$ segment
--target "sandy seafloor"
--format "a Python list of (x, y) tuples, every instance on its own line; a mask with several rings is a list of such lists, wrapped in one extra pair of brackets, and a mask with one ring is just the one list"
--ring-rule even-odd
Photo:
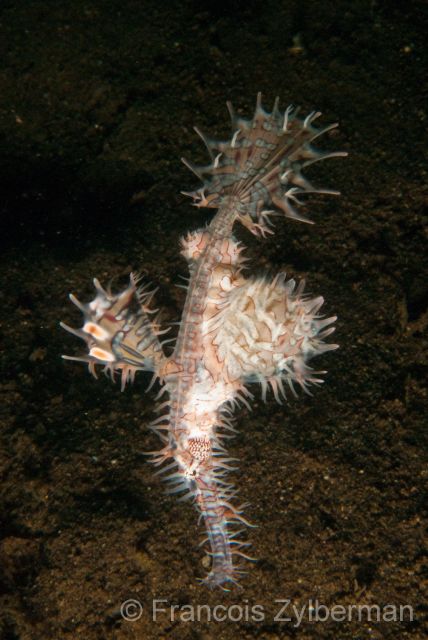
[[(426, 246), (426, 115), (423, 91), (427, 10), (425, 2), (279, 0), (219, 2), (128, 0), (2, 1), (0, 8), (1, 322), (0, 640), (251, 639), (421, 639), (427, 636), (427, 554), (426, 541), (428, 260)], [(62, 362), (60, 353), (81, 354), (81, 345), (58, 327), (60, 319), (78, 327), (81, 316), (66, 298), (70, 290), (86, 301), (92, 297), (92, 277), (121, 286), (131, 269), (142, 271), (158, 288), (157, 301), (171, 322), (180, 318), (185, 293), (174, 285), (187, 270), (178, 248), (179, 236), (208, 222), (210, 211), (194, 209), (180, 191), (195, 188), (198, 183), (179, 161), (180, 155), (204, 163), (206, 152), (193, 130), (194, 124), (218, 138), (231, 135), (225, 101), (230, 98), (243, 115), (252, 115), (257, 91), (262, 91), (268, 109), (279, 94), (282, 108), (291, 103), (323, 112), (322, 124), (339, 120), (342, 128), (324, 140), (324, 148), (348, 150), (351, 155), (315, 166), (307, 174), (315, 183), (341, 190), (341, 198), (314, 197), (307, 201), (314, 227), (278, 218), (275, 237), (260, 243), (243, 230), (237, 234), (248, 246), (252, 273), (286, 271), (292, 277), (308, 279), (308, 291), (325, 296), (325, 313), (338, 315), (336, 338), (341, 348), (318, 359), (317, 365), (329, 371), (323, 387), (280, 406), (271, 398), (264, 406), (257, 389), (251, 412), (243, 408), (237, 413), (239, 433), (229, 451), (241, 461), (235, 477), (249, 519), (259, 527), (247, 532), (258, 563), (251, 567), (241, 590), (210, 592), (198, 584), (207, 560), (198, 545), (203, 531), (193, 507), (168, 496), (142, 453), (159, 445), (147, 426), (153, 417), (154, 393), (144, 394), (149, 380), (143, 373), (124, 393), (102, 376), (94, 381), (82, 365)], [(309, 606), (378, 606), (384, 619), (387, 606), (409, 605), (402, 621), (357, 619), (309, 621)], [(125, 621), (120, 613), (121, 603), (131, 598), (143, 605), (138, 622)], [(275, 619), (281, 598), (292, 602), (280, 621)], [(155, 622), (152, 613), (155, 600), (166, 600)], [(306, 612), (299, 624), (291, 604)], [(226, 619), (207, 623), (208, 611)], [(210, 606), (198, 614), (197, 605)]]

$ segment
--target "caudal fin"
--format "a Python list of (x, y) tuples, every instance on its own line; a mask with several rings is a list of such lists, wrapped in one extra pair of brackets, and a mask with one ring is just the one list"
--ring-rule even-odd
[(299, 194), (317, 193), (339, 195), (336, 190), (314, 188), (301, 172), (308, 166), (323, 159), (348, 155), (343, 151), (325, 152), (312, 148), (311, 143), (321, 135), (337, 127), (337, 123), (321, 128), (314, 127), (313, 122), (320, 116), (321, 112), (313, 112), (304, 118), (298, 118), (299, 109), (290, 106), (283, 112), (279, 111), (277, 98), (271, 113), (264, 111), (261, 102), (261, 93), (259, 93), (253, 119), (248, 120), (237, 117), (231, 104), (227, 104), (232, 119), (233, 135), (230, 140), (223, 142), (209, 139), (196, 129), (206, 144), (212, 160), (206, 167), (197, 167), (183, 159), (184, 163), (203, 181), (203, 186), (194, 192), (184, 194), (192, 197), (196, 207), (219, 207), (227, 196), (235, 196), (238, 201), (239, 218), (241, 222), (257, 233), (257, 226), (266, 231), (266, 219), (272, 209), (282, 211), (287, 217), (306, 222), (312, 222), (296, 210), (294, 204), (299, 204)]

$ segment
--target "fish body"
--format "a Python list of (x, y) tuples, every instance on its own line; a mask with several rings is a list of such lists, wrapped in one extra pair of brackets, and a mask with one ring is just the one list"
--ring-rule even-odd
[(338, 125), (318, 129), (312, 124), (321, 114), (315, 111), (303, 119), (290, 107), (281, 113), (277, 100), (271, 113), (263, 109), (259, 93), (253, 119), (247, 120), (237, 117), (229, 103), (232, 122), (232, 138), (224, 142), (210, 140), (198, 131), (207, 146), (211, 161), (206, 167), (196, 167), (184, 161), (203, 182), (203, 186), (189, 194), (195, 206), (215, 208), (216, 212), (208, 227), (191, 232), (181, 240), (181, 252), (188, 262), (189, 274), (187, 293), (177, 338), (172, 353), (168, 355), (160, 336), (166, 332), (151, 307), (153, 292), (139, 285), (136, 277), (131, 273), (129, 286), (118, 295), (107, 291), (94, 279), (97, 296), (85, 305), (70, 296), (85, 316), (82, 329), (65, 328), (87, 342), (88, 355), (65, 358), (87, 362), (93, 374), (100, 363), (112, 376), (120, 372), (123, 388), (139, 370), (150, 371), (161, 384), (165, 399), (158, 407), (159, 417), (150, 425), (164, 443), (160, 450), (151, 454), (153, 463), (165, 474), (170, 493), (179, 493), (193, 501), (204, 521), (212, 567), (203, 582), (226, 590), (246, 572), (243, 563), (250, 558), (242, 528), (249, 524), (243, 514), (245, 505), (236, 504), (236, 489), (227, 476), (236, 466), (226, 451), (226, 439), (235, 431), (232, 412), (239, 403), (247, 404), (253, 396), (248, 386), (259, 382), (264, 400), (269, 386), (279, 403), (289, 389), (294, 396), (299, 385), (306, 391), (311, 384), (321, 384), (320, 372), (312, 370), (308, 363), (313, 357), (338, 347), (323, 340), (334, 331), (335, 317), (324, 318), (320, 313), (323, 297), (311, 298), (304, 293), (304, 281), (298, 284), (281, 273), (274, 277), (243, 277), (244, 247), (234, 236), (234, 226), (241, 224), (259, 238), (272, 234), (270, 218), (277, 212), (295, 220), (310, 222), (297, 208), (301, 198), (310, 193), (338, 194), (331, 190), (313, 188), (301, 171), (316, 161), (347, 154), (343, 152), (320, 152), (312, 147), (313, 140)]

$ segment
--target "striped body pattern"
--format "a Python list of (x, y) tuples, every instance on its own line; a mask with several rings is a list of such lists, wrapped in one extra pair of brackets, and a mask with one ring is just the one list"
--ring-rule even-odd
[(82, 329), (63, 327), (87, 343), (88, 353), (84, 356), (63, 358), (86, 362), (94, 376), (98, 364), (113, 377), (119, 372), (123, 389), (138, 371), (150, 371), (161, 386), (158, 416), (150, 426), (163, 442), (160, 450), (148, 454), (168, 483), (170, 493), (179, 493), (193, 502), (205, 524), (212, 567), (202, 583), (227, 589), (244, 575), (249, 543), (242, 537), (247, 521), (243, 515), (244, 507), (236, 502), (237, 491), (228, 477), (236, 462), (228, 456), (225, 445), (235, 430), (232, 412), (241, 403), (247, 406), (253, 395), (248, 387), (258, 382), (265, 401), (269, 387), (279, 403), (289, 390), (295, 396), (297, 388), (320, 384), (322, 371), (316, 371), (308, 364), (312, 358), (338, 346), (324, 341), (334, 330), (335, 317), (325, 318), (319, 314), (324, 298), (312, 298), (304, 293), (304, 281), (298, 284), (281, 273), (273, 278), (244, 276), (243, 246), (233, 235), (234, 225), (239, 222), (256, 236), (265, 237), (272, 233), (271, 215), (282, 214), (291, 219), (309, 222), (297, 209), (301, 198), (310, 193), (338, 193), (330, 190), (314, 188), (302, 174), (303, 169), (316, 161), (335, 156), (345, 156), (344, 152), (322, 152), (312, 147), (313, 140), (337, 125), (317, 129), (312, 123), (320, 114), (315, 112), (302, 119), (291, 107), (281, 112), (276, 101), (272, 112), (264, 111), (259, 93), (253, 119), (247, 120), (237, 117), (229, 103), (232, 122), (232, 138), (226, 142), (212, 141), (199, 132), (210, 154), (210, 163), (204, 168), (185, 163), (202, 181), (202, 187), (188, 194), (196, 207), (212, 207), (217, 210), (209, 226), (189, 233), (181, 242), (181, 253), (187, 261), (190, 274), (182, 317), (174, 347), (168, 349), (160, 336), (166, 332), (151, 306), (154, 293), (138, 283), (138, 279), (131, 273), (129, 286), (118, 295), (106, 290), (95, 279), (96, 297), (86, 305), (71, 297), (84, 316)]

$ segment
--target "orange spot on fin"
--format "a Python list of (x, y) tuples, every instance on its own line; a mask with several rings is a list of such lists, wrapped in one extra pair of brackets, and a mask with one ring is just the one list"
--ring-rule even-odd
[(113, 362), (116, 360), (115, 359), (114, 355), (104, 350), (97, 347), (95, 347), (90, 350), (89, 355), (99, 360), (107, 362)]
[(83, 331), (91, 335), (95, 338), (99, 340), (104, 340), (108, 338), (109, 334), (101, 327), (97, 324), (92, 322), (86, 322), (83, 328)]

